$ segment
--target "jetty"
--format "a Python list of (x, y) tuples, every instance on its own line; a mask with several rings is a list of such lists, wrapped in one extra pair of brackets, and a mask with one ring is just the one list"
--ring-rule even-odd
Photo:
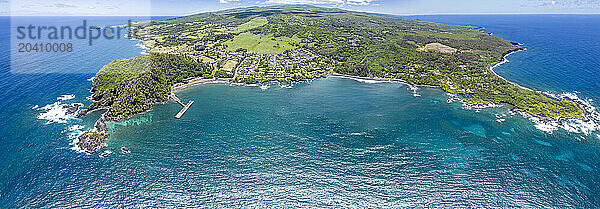
[(180, 119), (190, 107), (190, 106), (195, 102), (191, 100), (186, 104), (185, 104), (173, 93), (171, 93), (171, 98), (174, 102), (179, 104), (183, 107), (181, 111), (175, 115), (176, 120), (177, 119)]

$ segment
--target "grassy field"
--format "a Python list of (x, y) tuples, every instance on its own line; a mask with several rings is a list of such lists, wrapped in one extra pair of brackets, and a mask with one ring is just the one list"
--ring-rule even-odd
[(233, 70), (238, 63), (238, 62), (234, 60), (230, 60), (225, 63), (225, 65), (221, 68), (227, 71), (229, 71)]
[[(183, 17), (139, 23), (134, 29), (133, 36), (144, 41), (155, 52), (183, 54), (189, 53), (218, 59), (225, 69), (231, 69), (234, 63), (228, 60), (238, 60), (239, 56), (254, 57), (258, 64), (254, 70), (271, 70), (264, 68), (273, 60), (264, 60), (262, 54), (278, 54), (301, 47), (332, 67), (336, 73), (357, 76), (389, 78), (401, 79), (415, 85), (438, 86), (449, 93), (461, 95), (470, 104), (510, 104), (516, 110), (530, 114), (545, 120), (557, 120), (563, 118), (584, 118), (583, 110), (575, 103), (567, 100), (555, 100), (535, 91), (520, 88), (490, 72), (488, 67), (503, 60), (505, 54), (524, 49), (508, 41), (474, 29), (479, 28), (468, 26), (448, 25), (344, 10), (333, 8), (322, 8), (303, 5), (286, 5), (228, 10), (211, 13), (204, 13)], [(251, 83), (264, 82), (263, 76), (255, 72), (248, 71), (247, 80), (241, 81)], [(291, 78), (299, 68), (284, 73)], [(225, 70), (220, 70), (218, 75), (230, 76)], [(106, 77), (119, 82), (121, 77)], [(204, 45), (203, 50), (197, 50), (196, 45)], [(230, 53), (233, 51), (244, 51), (249, 53)]]
[(98, 74), (93, 84), (95, 89), (101, 91), (109, 89), (113, 87), (117, 84), (123, 81), (131, 78), (136, 76), (141, 73), (149, 71), (150, 61), (147, 57), (137, 57), (130, 59), (121, 59), (115, 60), (102, 68)]
[(420, 51), (431, 51), (445, 53), (452, 53), (457, 51), (457, 50), (451, 47), (438, 43), (430, 43), (418, 49)]
[(229, 51), (236, 51), (240, 49), (244, 49), (251, 53), (262, 54), (280, 54), (287, 50), (297, 49), (300, 39), (295, 37), (294, 38), (284, 37), (276, 37), (276, 38), (271, 35), (266, 35), (262, 34), (258, 35), (247, 32), (246, 33), (242, 33), (236, 36), (231, 40), (224, 43)]
[(234, 28), (234, 33), (238, 33), (247, 31), (248, 30), (263, 26), (267, 24), (268, 22), (268, 21), (266, 17), (256, 17), (258, 18), (254, 18), (249, 21)]

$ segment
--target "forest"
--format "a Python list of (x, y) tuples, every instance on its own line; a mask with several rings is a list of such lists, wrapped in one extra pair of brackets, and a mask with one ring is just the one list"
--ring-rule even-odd
[[(256, 7), (233, 9), (174, 18), (148, 21), (134, 24), (130, 36), (142, 40), (153, 54), (127, 60), (117, 60), (102, 69), (94, 82), (94, 104), (89, 108), (110, 107), (108, 115), (112, 119), (121, 119), (150, 108), (152, 103), (164, 101), (168, 95), (170, 86), (191, 77), (202, 76), (231, 78), (236, 81), (255, 83), (276, 80), (294, 80), (293, 78), (313, 78), (329, 72), (356, 76), (401, 79), (411, 84), (437, 86), (449, 93), (461, 96), (466, 102), (474, 105), (497, 104), (510, 104), (517, 110), (545, 120), (558, 120), (562, 118), (585, 118), (583, 110), (573, 101), (550, 98), (537, 91), (522, 88), (494, 74), (489, 67), (503, 60), (505, 54), (523, 49), (508, 41), (481, 31), (477, 27), (440, 24), (385, 15), (350, 11), (334, 8), (324, 8), (299, 5), (287, 6)], [(224, 63), (238, 63), (231, 69), (223, 69)], [(306, 75), (316, 69), (325, 69), (314, 74)], [(321, 63), (313, 63), (309, 60), (320, 60)], [(276, 57), (290, 57), (286, 61)]]
[(183, 55), (165, 54), (154, 53), (129, 59), (115, 60), (102, 68), (93, 81), (92, 94), (93, 103), (81, 114), (97, 109), (103, 108), (108, 109), (105, 115), (105, 120), (121, 120), (129, 117), (135, 114), (151, 109), (154, 103), (165, 102), (168, 98), (171, 92), (171, 87), (176, 83), (186, 83), (188, 78), (201, 76), (204, 74), (210, 74), (213, 70), (212, 66), (204, 63), (195, 61)]

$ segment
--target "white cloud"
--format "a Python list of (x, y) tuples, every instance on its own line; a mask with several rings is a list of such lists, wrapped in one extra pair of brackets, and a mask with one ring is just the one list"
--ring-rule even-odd
[(346, 4), (355, 5), (368, 5), (374, 0), (347, 0), (346, 3)]
[(240, 0), (219, 0), (220, 3), (225, 3), (236, 2)]
[(78, 7), (76, 5), (61, 3), (55, 3), (54, 5), (55, 7), (66, 8), (74, 8)]

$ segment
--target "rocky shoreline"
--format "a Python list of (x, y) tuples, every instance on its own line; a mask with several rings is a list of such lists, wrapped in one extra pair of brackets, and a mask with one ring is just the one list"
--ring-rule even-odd
[[(105, 121), (106, 120), (103, 114), (102, 117), (95, 122), (94, 129), (85, 132), (77, 138), (76, 146), (81, 150), (89, 154), (92, 154), (107, 146), (106, 142), (105, 142), (109, 135)], [(329, 77), (336, 77), (352, 79), (364, 81), (385, 82), (394, 82), (408, 85), (412, 89), (418, 86), (438, 88), (438, 86), (422, 85), (414, 85), (400, 79), (396, 79), (365, 77), (346, 75), (342, 74), (333, 73), (326, 76)], [(235, 84), (228, 80), (224, 79), (196, 79), (195, 81), (187, 84), (181, 84), (173, 86), (171, 90), (176, 91), (204, 84)], [(502, 105), (490, 104), (470, 104), (463, 101), (463, 105), (469, 107), (478, 109), (492, 107), (497, 107)], [(79, 112), (78, 117), (88, 114), (90, 112), (84, 111)], [(591, 111), (587, 110), (585, 115), (590, 115)], [(508, 55), (521, 50), (517, 50), (506, 54)], [(495, 67), (503, 62), (499, 62), (494, 65)], [(495, 74), (491, 68), (490, 66), (490, 71)], [(559, 123), (563, 120), (555, 121)], [(582, 104), (578, 102), (578, 106)]]
[(81, 150), (89, 154), (92, 154), (103, 148), (107, 146), (106, 142), (105, 142), (109, 135), (107, 132), (107, 128), (104, 121), (104, 117), (99, 118), (94, 125), (94, 129), (85, 132), (79, 136), (77, 138), (75, 145)]
[[(97, 152), (103, 148), (107, 146), (106, 140), (108, 139), (109, 135), (106, 122), (111, 120), (106, 118), (105, 114), (102, 115), (96, 122), (93, 129), (86, 131), (82, 134), (78, 136), (74, 144), (80, 150), (88, 154), (93, 154)], [(193, 82), (187, 84), (179, 85), (175, 85), (172, 87), (172, 91), (176, 91), (181, 90), (199, 85), (205, 84), (230, 83), (230, 80), (220, 79), (200, 79)], [(106, 108), (91, 109), (93, 110), (85, 109), (76, 113), (76, 117), (81, 117), (97, 110), (108, 109)], [(158, 102), (155, 104), (163, 104), (170, 101), (168, 98), (165, 102)], [(144, 112), (132, 114), (129, 118)], [(143, 112), (150, 111), (153, 108), (151, 108)]]
[(229, 80), (225, 79), (218, 78), (212, 79), (205, 79), (198, 78), (194, 79), (188, 83), (179, 85), (174, 85), (172, 89), (173, 91), (177, 91), (192, 87), (200, 85), (209, 84), (227, 84), (231, 83)]
[[(559, 96), (545, 95), (550, 98), (557, 99), (566, 99), (575, 103), (584, 111), (584, 119), (572, 118), (560, 118), (557, 120), (548, 120), (520, 111), (515, 111), (525, 117), (531, 119), (537, 124), (553, 124), (553, 126), (564, 126), (569, 121), (573, 121), (585, 123), (593, 123), (595, 128), (593, 129), (600, 129), (600, 126), (597, 124), (600, 119), (599, 115), (591, 105), (587, 104), (582, 100), (573, 96)], [(391, 79), (372, 77), (364, 77), (347, 75), (334, 73), (328, 76), (344, 78), (366, 81), (383, 82), (395, 82), (405, 84), (414, 89), (417, 86), (439, 88), (438, 86), (422, 85), (413, 85), (405, 81), (398, 79)], [(482, 109), (487, 108), (500, 107), (504, 105), (500, 104), (495, 104), (491, 103), (487, 104), (479, 104), (469, 103), (462, 99), (457, 95), (446, 92), (448, 95), (455, 96), (453, 100), (460, 100), (464, 107), (469, 108)], [(507, 81), (508, 80), (497, 74), (492, 69), (508, 61), (506, 57), (513, 53), (525, 50), (525, 48), (518, 49), (512, 50), (506, 53), (501, 61), (489, 67), (489, 71), (495, 75)], [(524, 89), (528, 89), (510, 81), (508, 81), (514, 85)]]

